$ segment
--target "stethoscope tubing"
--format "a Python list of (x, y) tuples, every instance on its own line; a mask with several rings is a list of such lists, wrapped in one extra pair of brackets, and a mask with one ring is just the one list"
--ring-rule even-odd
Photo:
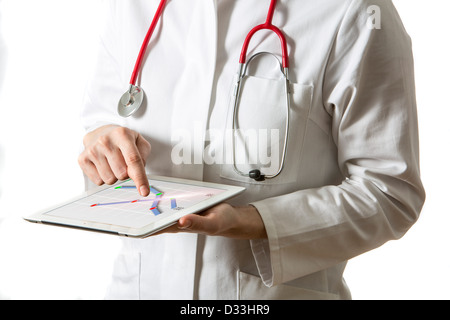
[(136, 61), (130, 81), (130, 85), (136, 86), (137, 77), (141, 69), (142, 62), (144, 58), (149, 42), (156, 27), (164, 10), (167, 0), (161, 0), (153, 19), (151, 24), (142, 44), (141, 48)]
[[(285, 164), (289, 137), (290, 117), (291, 102), (290, 91), (289, 69), (282, 66), (282, 64), (273, 53), (265, 52), (259, 52), (250, 57), (246, 63), (239, 65), (238, 78), (234, 92), (234, 100), (232, 124), (232, 128), (233, 134), (232, 139), (232, 153), (233, 169), (237, 174), (245, 177), (249, 177), (258, 181), (263, 181), (267, 179), (272, 179), (280, 175), (283, 169)], [(251, 171), (247, 174), (238, 169), (236, 163), (236, 135), (239, 129), (237, 123), (237, 117), (241, 93), (241, 88), (243, 80), (247, 73), (247, 69), (252, 60), (263, 54), (267, 54), (271, 56), (276, 60), (280, 67), (280, 71), (283, 76), (285, 84), (285, 93), (286, 101), (285, 105), (286, 115), (286, 122), (284, 135), (285, 137), (283, 147), (281, 163), (276, 173), (272, 175), (267, 175), (261, 174), (260, 170), (252, 170), (255, 171), (260, 171), (256, 179), (250, 176)]]
[[(241, 91), (241, 83), (246, 73), (248, 64), (257, 56), (264, 53), (258, 53), (247, 59), (247, 53), (250, 42), (255, 33), (261, 30), (269, 30), (277, 34), (281, 42), (282, 60), (281, 64), (277, 57), (272, 54), (280, 65), (280, 68), (285, 80), (286, 102), (286, 115), (285, 138), (284, 142), (282, 160), (277, 173), (270, 175), (261, 174), (261, 170), (253, 170), (246, 174), (242, 172), (237, 168), (235, 158), (235, 138), (233, 134), (233, 168), (238, 175), (249, 177), (258, 181), (275, 178), (280, 174), (284, 167), (286, 157), (290, 118), (290, 99), (289, 60), (286, 39), (282, 31), (277, 27), (272, 24), (275, 8), (276, 10), (277, 0), (271, 0), (270, 5), (265, 23), (259, 25), (251, 29), (244, 41), (239, 60), (240, 67), (236, 86), (234, 107), (233, 114), (233, 130), (237, 130), (236, 120)], [(118, 108), (118, 113), (123, 117), (127, 117), (135, 113), (141, 105), (144, 99), (144, 92), (136, 83), (149, 42), (165, 8), (167, 0), (161, 0), (142, 44), (131, 76), (129, 89), (124, 93), (119, 101)]]
[(279, 37), (282, 49), (282, 60), (283, 68), (289, 68), (289, 60), (288, 53), (287, 44), (285, 36), (281, 30), (277, 27), (272, 24), (273, 17), (275, 9), (277, 4), (277, 0), (271, 0), (270, 6), (266, 20), (266, 22), (255, 27), (249, 32), (245, 39), (241, 52), (239, 62), (241, 64), (245, 64), (248, 50), (249, 44), (252, 38), (255, 33), (261, 30), (269, 30), (275, 32)]
[[(272, 179), (280, 175), (285, 165), (288, 142), (289, 135), (290, 115), (290, 99), (289, 62), (287, 44), (285, 36), (281, 30), (272, 24), (274, 12), (277, 4), (277, 0), (271, 0), (270, 5), (265, 23), (259, 25), (251, 29), (251, 30), (246, 37), (240, 55), (238, 77), (234, 94), (235, 98), (234, 103), (232, 125), (233, 134), (232, 143), (233, 168), (236, 173), (242, 176), (251, 178), (257, 181), (263, 181), (267, 179)], [(253, 59), (262, 54), (269, 54), (273, 56), (280, 65), (280, 70), (284, 77), (285, 83), (286, 105), (286, 115), (285, 136), (282, 155), (281, 163), (276, 173), (271, 175), (262, 174), (259, 169), (253, 170), (246, 174), (237, 168), (235, 154), (235, 136), (237, 129), (237, 112), (239, 108), (239, 102), (241, 94), (241, 85), (243, 80), (246, 75), (248, 65)], [(255, 33), (261, 30), (269, 30), (275, 33), (279, 38), (281, 46), (282, 58), (281, 64), (275, 54), (264, 52), (257, 53), (248, 59), (247, 58), (247, 53), (250, 42)]]

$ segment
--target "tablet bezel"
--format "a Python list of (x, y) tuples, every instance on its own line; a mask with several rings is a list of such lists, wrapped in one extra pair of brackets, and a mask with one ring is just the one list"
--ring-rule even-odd
[(51, 225), (85, 230), (135, 238), (145, 238), (172, 225), (176, 224), (179, 219), (185, 215), (198, 213), (203, 211), (229, 199), (243, 192), (245, 187), (227, 185), (200, 181), (160, 176), (148, 175), (148, 179), (150, 180), (212, 188), (224, 190), (222, 193), (215, 195), (196, 204), (188, 208), (184, 208), (169, 216), (158, 220), (140, 228), (125, 227), (111, 224), (72, 219), (49, 215), (48, 213), (68, 204), (90, 196), (101, 191), (120, 185), (129, 180), (121, 180), (112, 185), (105, 185), (97, 187), (85, 192), (78, 196), (62, 203), (40, 211), (28, 217), (23, 217), (26, 221)]

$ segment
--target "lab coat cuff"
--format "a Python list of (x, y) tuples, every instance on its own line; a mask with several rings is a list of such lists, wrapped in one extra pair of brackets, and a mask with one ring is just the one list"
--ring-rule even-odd
[(268, 206), (261, 202), (250, 203), (257, 209), (264, 223), (268, 239), (263, 239), (251, 240), (250, 243), (253, 255), (261, 278), (264, 284), (268, 287), (270, 287), (279, 283), (281, 278), (279, 274), (280, 269), (280, 260), (278, 240), (277, 232)]

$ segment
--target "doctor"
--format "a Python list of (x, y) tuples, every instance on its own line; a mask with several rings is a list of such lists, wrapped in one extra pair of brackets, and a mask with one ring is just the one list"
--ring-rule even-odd
[[(148, 192), (146, 173), (246, 186), (246, 192), (228, 203), (219, 205), (200, 215), (189, 215), (162, 234), (143, 240), (124, 240), (123, 252), (117, 259), (107, 298), (132, 299), (347, 299), (351, 296), (342, 276), (347, 260), (403, 236), (418, 218), (425, 196), (419, 173), (419, 155), (412, 54), (410, 40), (391, 1), (379, 0), (328, 0), (278, 1), (272, 22), (286, 34), (290, 63), (291, 98), (288, 141), (283, 169), (277, 178), (257, 181), (235, 171), (234, 165), (246, 173), (255, 164), (230, 161), (227, 134), (232, 128), (233, 98), (239, 56), (245, 36), (256, 25), (265, 22), (270, 0), (172, 0), (168, 2), (149, 45), (138, 81), (146, 93), (144, 105), (133, 115), (124, 119), (117, 114), (117, 102), (125, 90), (143, 39), (160, 1), (111, 0), (106, 2), (108, 19), (101, 38), (98, 64), (87, 92), (81, 118), (87, 131), (79, 163), (89, 180), (97, 185), (131, 177), (144, 197)], [(239, 128), (254, 130), (258, 149), (237, 139), (233, 149), (236, 154), (245, 154), (261, 167), (261, 149), (271, 157), (264, 170), (276, 170), (282, 161), (284, 134), (287, 122), (280, 82), (271, 65), (272, 55), (256, 60), (244, 85), (238, 112)], [(280, 58), (279, 38), (267, 32), (261, 32), (250, 42), (249, 55), (262, 51), (273, 53)]]

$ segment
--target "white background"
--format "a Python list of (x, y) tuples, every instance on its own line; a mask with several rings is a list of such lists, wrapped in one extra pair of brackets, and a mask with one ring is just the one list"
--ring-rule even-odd
[[(89, 299), (102, 298), (112, 266), (112, 259), (120, 243), (115, 237), (29, 224), (20, 217), (82, 192), (84, 187), (82, 176), (77, 164), (77, 157), (83, 133), (79, 123), (78, 116), (86, 81), (93, 66), (97, 33), (101, 24), (99, 0), (0, 0), (0, 299)], [(449, 299), (450, 273), (450, 224), (448, 183), (450, 179), (449, 169), (450, 105), (447, 95), (450, 89), (450, 69), (449, 22), (450, 2), (446, 0), (394, 0), (406, 27), (413, 40), (416, 65), (417, 98), (420, 124), (422, 175), (427, 192), (427, 201), (419, 221), (402, 240), (394, 241), (350, 261), (345, 276), (355, 299)]]

